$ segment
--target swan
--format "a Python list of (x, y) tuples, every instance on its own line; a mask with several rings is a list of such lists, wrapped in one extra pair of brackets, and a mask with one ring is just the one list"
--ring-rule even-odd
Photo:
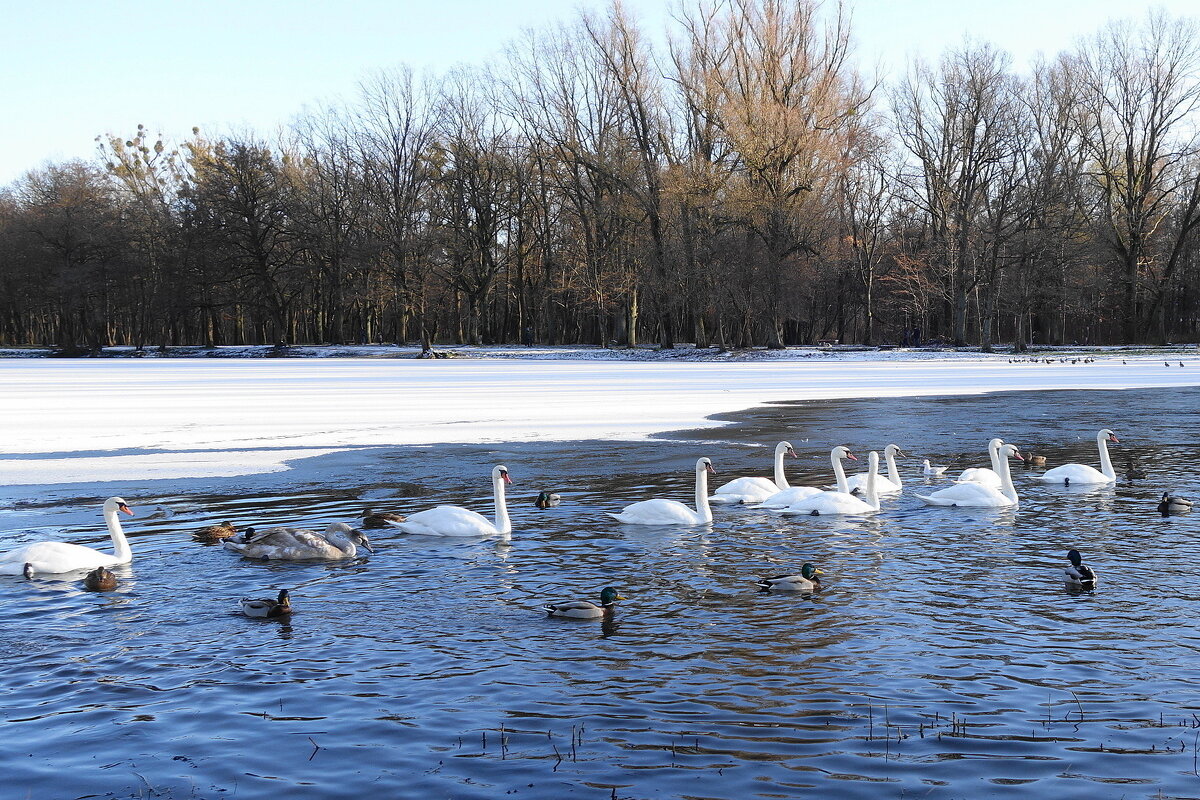
[(1002, 507), (1018, 505), (1018, 498), (1012, 480), (1008, 460), (1012, 456), (1023, 460), (1016, 446), (1004, 443), (996, 452), (1001, 478), (1001, 489), (969, 481), (958, 483), (927, 496), (917, 494), (918, 498), (930, 505), (968, 507)]
[(358, 545), (373, 553), (370, 543), (366, 535), (345, 523), (338, 522), (329, 524), (325, 531), (320, 533), (312, 530), (287, 527), (278, 527), (258, 532), (248, 527), (240, 539), (228, 539), (222, 542), (225, 547), (247, 558), (267, 560), (336, 560), (356, 557)]
[[(825, 492), (821, 489), (816, 487), (802, 486), (798, 487), (789, 487), (770, 496), (761, 503), (758, 507), (773, 509), (782, 509)], [(854, 460), (858, 459), (844, 446), (838, 446), (831, 450), (831, 461), (836, 481), (837, 491), (849, 493), (846, 476), (841, 463), (842, 459), (847, 458)]]
[(1067, 485), (1112, 483), (1116, 481), (1116, 474), (1108, 450), (1108, 442), (1120, 443), (1116, 435), (1111, 429), (1101, 429), (1096, 436), (1102, 469), (1098, 470), (1088, 465), (1073, 463), (1066, 464), (1048, 470), (1039, 476), (1035, 476), (1036, 480)]
[(213, 542), (232, 537), (237, 534), (237, 528), (233, 523), (226, 521), (219, 524), (210, 525), (202, 528), (193, 533), (193, 537), (199, 540), (209, 542)]
[(645, 525), (698, 525), (711, 523), (713, 519), (707, 492), (707, 474), (711, 472), (715, 474), (710, 459), (703, 457), (697, 460), (695, 468), (695, 493), (696, 511), (678, 501), (665, 499), (654, 499), (637, 502), (627, 506), (619, 513), (606, 512), (613, 518), (623, 523)]
[(406, 518), (405, 516), (397, 513), (389, 512), (375, 512), (371, 509), (365, 509), (362, 516), (363, 522), (362, 527), (365, 529), (384, 529), (388, 528), (390, 523), (403, 522)]
[(960, 483), (969, 482), (991, 487), (1000, 490), (1002, 486), (1002, 480), (999, 472), (997, 451), (1003, 444), (1003, 440), (999, 438), (992, 438), (988, 446), (988, 452), (991, 465), (990, 468), (969, 468), (963, 471), (955, 482)]
[(433, 536), (467, 537), (476, 536), (500, 536), (507, 541), (510, 537), (512, 527), (506, 505), (504, 484), (512, 483), (506, 466), (498, 465), (491, 472), (495, 512), (494, 523), (475, 511), (457, 506), (440, 506), (410, 515), (405, 521), (388, 523), (406, 533)]
[(778, 493), (789, 488), (784, 469), (784, 456), (798, 457), (791, 444), (785, 441), (777, 444), (774, 451), (774, 481), (759, 477), (741, 477), (728, 482), (717, 488), (710, 498), (710, 502), (721, 504), (746, 503), (760, 503)]
[[(884, 451), (888, 470), (888, 477), (877, 476), (876, 485), (876, 491), (880, 494), (895, 494), (902, 491), (902, 481), (895, 460), (897, 454), (902, 457), (906, 455), (897, 444), (888, 444)], [(855, 490), (862, 491), (866, 489), (867, 474), (861, 473), (848, 477), (847, 482), (850, 492), (855, 494)]]
[(84, 581), (84, 588), (89, 591), (101, 592), (102, 591), (112, 591), (117, 588), (118, 582), (115, 574), (110, 570), (104, 567), (97, 567), (86, 575)]
[(1064, 569), (1064, 576), (1067, 583), (1076, 586), (1091, 588), (1095, 586), (1097, 578), (1095, 572), (1089, 567), (1083, 564), (1081, 555), (1078, 550), (1072, 549), (1067, 553), (1070, 565)]
[(791, 516), (798, 515), (810, 515), (814, 516), (848, 514), (859, 515), (879, 512), (880, 507), (877, 489), (879, 457), (877, 451), (871, 451), (868, 458), (868, 468), (865, 497), (862, 499), (850, 493), (839, 491), (828, 491), (802, 500), (782, 510), (782, 514)]
[(550, 616), (583, 619), (592, 619), (604, 617), (612, 614), (615, 608), (616, 601), (624, 599), (614, 587), (606, 587), (601, 592), (599, 604), (585, 600), (573, 600), (556, 603), (550, 603), (542, 607)]
[(131, 563), (132, 553), (118, 518), (118, 513), (133, 514), (126, 501), (119, 497), (110, 497), (103, 505), (103, 514), (114, 548), (113, 556), (89, 547), (70, 543), (53, 541), (32, 543), (0, 555), (0, 575), (13, 575), (54, 574)]
[(817, 576), (824, 573), (810, 563), (804, 563), (799, 574), (781, 575), (770, 577), (764, 577), (757, 581), (757, 585), (764, 591), (776, 590), (809, 593), (822, 589), (822, 585), (820, 580)]
[(933, 466), (928, 458), (923, 461), (923, 475), (926, 477), (940, 477), (945, 473), (948, 468), (947, 466)]
[(242, 598), (240, 602), (241, 611), (245, 616), (253, 618), (264, 618), (279, 617), (291, 614), (292, 610), (289, 593), (287, 589), (280, 590), (276, 599), (258, 599)]

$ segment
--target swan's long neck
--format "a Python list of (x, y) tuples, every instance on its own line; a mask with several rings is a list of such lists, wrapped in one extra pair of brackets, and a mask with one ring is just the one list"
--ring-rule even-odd
[(493, 479), (494, 491), (495, 519), (495, 528), (508, 540), (512, 527), (507, 509), (505, 496), (504, 479), (502, 475), (498, 475)]
[(1107, 444), (1107, 436), (1104, 432), (1097, 435), (1097, 440), (1101, 465), (1101, 472), (1111, 481), (1116, 481), (1116, 474), (1111, 461)]
[[(999, 475), (1001, 470), (1000, 466), (1001, 458), (999, 452), (1000, 444), (999, 440), (994, 439), (989, 442), (988, 451), (992, 470)], [(1003, 460), (1007, 463), (1007, 458)]]
[(774, 481), (778, 489), (781, 491), (789, 488), (789, 484), (786, 478), (784, 464), (784, 460), (786, 449), (785, 447), (780, 446), (776, 448), (774, 462)]
[(841, 458), (835, 450), (831, 456), (831, 460), (836, 481), (836, 490), (843, 493), (849, 493), (849, 488), (846, 476), (841, 462)]
[(709, 503), (707, 487), (707, 468), (703, 465), (698, 465), (696, 471), (695, 503), (697, 512), (702, 522), (712, 523), (713, 517)]
[(114, 556), (118, 559), (118, 563), (129, 563), (132, 559), (132, 552), (125, 536), (118, 516), (119, 512), (116, 508), (105, 511), (105, 520), (114, 548)]
[(902, 483), (895, 460), (894, 452), (889, 448), (885, 453), (889, 476), (890, 481), (899, 487), (902, 487)]
[(1001, 492), (1015, 504), (1018, 503), (1018, 497), (1012, 480), (1009, 459), (997, 451), (998, 469), (1002, 483)]
[(865, 501), (877, 511), (880, 509), (880, 504), (877, 489), (878, 455), (873, 450), (868, 459), (869, 469), (866, 485), (866, 494)]

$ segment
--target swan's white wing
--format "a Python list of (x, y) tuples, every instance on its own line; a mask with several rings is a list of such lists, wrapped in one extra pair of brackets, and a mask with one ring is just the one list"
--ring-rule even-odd
[[(892, 494), (902, 492), (902, 487), (895, 484), (888, 478), (882, 475), (876, 475), (876, 490), (878, 494)], [(866, 492), (868, 475), (860, 473), (852, 476), (848, 477), (847, 482), (848, 489), (853, 490), (858, 489), (862, 492)]]
[(437, 536), (484, 536), (495, 535), (499, 533), (494, 523), (478, 513), (465, 508), (454, 506), (441, 506), (410, 515), (404, 522), (392, 523), (397, 528), (411, 534)]
[(773, 481), (758, 477), (742, 477), (726, 483), (716, 489), (714, 494), (710, 497), (710, 501), (716, 503), (757, 503), (778, 492), (778, 488)]
[(952, 506), (994, 507), (1014, 505), (1013, 501), (998, 490), (978, 483), (967, 482), (956, 484), (928, 495), (917, 495), (918, 498), (931, 505)]
[(820, 515), (855, 514), (876, 513), (877, 509), (855, 496), (840, 492), (824, 492), (819, 495), (812, 496), (782, 510), (783, 515)]
[(1093, 483), (1109, 483), (1113, 480), (1091, 466), (1080, 464), (1066, 464), (1049, 470), (1035, 478), (1040, 481), (1048, 482), (1078, 484)]
[(1002, 485), (1002, 481), (998, 473), (989, 468), (970, 468), (963, 471), (957, 480), (958, 483), (975, 483), (999, 489)]
[(696, 525), (703, 521), (696, 512), (681, 502), (665, 499), (653, 499), (634, 503), (626, 507), (618, 514), (610, 514), (613, 518), (625, 523), (652, 525)]
[(25, 563), (31, 564), (35, 574), (56, 574), (95, 568), (101, 566), (111, 566), (121, 563), (115, 556), (85, 546), (63, 542), (40, 542), (27, 545), (0, 555), (0, 574), (11, 575), (23, 575)]
[(821, 489), (815, 487), (797, 486), (777, 492), (762, 502), (761, 507), (770, 508), (785, 508), (803, 500), (824, 493)]

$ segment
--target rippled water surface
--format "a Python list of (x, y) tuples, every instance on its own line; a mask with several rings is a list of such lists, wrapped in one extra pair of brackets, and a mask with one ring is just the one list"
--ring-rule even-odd
[[(840, 797), (1200, 797), (1196, 523), (1188, 515), (1162, 519), (1153, 508), (1162, 489), (1196, 492), (1198, 390), (1044, 393), (782, 405), (737, 415), (734, 425), (635, 444), (594, 442), (363, 450), (255, 479), (107, 485), (100, 496), (31, 491), (0, 506), (4, 546), (51, 537), (104, 544), (98, 502), (119, 491), (139, 514), (126, 522), (136, 556), (117, 593), (87, 594), (76, 581), (0, 579), (1, 797), (22, 798), (129, 797), (768, 798), (824, 795)], [(843, 442), (861, 453), (896, 440), (914, 456), (901, 464), (906, 490), (874, 518), (787, 518), (743, 507), (717, 507), (712, 526), (688, 529), (623, 527), (603, 515), (632, 501), (660, 495), (690, 501), (694, 458), (710, 455), (723, 479), (769, 473), (771, 448), (786, 437), (802, 456), (788, 465), (793, 485), (829, 481), (828, 448)], [(259, 564), (190, 538), (197, 526), (227, 519), (246, 526), (350, 520), (366, 507), (404, 512), (452, 502), (490, 513), (489, 469), (500, 461), (511, 469), (512, 546), (374, 532), (375, 555), (345, 563)], [(984, 465), (986, 439), (997, 435), (1060, 462), (1096, 463), (1095, 430), (1114, 427), (1123, 441), (1113, 448), (1119, 473), (1132, 453), (1149, 477), (1090, 492), (1043, 487), (1018, 467), (1019, 511), (930, 509), (914, 498), (923, 457), (942, 463), (968, 452), (956, 468)], [(627, 597), (610, 622), (549, 619), (538, 609), (541, 601), (596, 594), (609, 584)], [(798, 569), (805, 560), (823, 567), (826, 589), (813, 597), (757, 593), (754, 576)], [(289, 622), (250, 620), (235, 612), (239, 596), (266, 596), (289, 587), (297, 610)], [(1102, 576), (1095, 592), (1072, 591), (1060, 581), (1065, 552), (1078, 547)], [(538, 512), (532, 501), (541, 488), (562, 494), (560, 507)]]

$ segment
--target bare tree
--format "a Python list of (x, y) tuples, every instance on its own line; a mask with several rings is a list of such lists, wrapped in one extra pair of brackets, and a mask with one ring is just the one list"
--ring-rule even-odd
[(1156, 254), (1154, 245), (1181, 194), (1189, 193), (1193, 177), (1189, 168), (1200, 148), (1194, 114), (1200, 109), (1200, 41), (1195, 20), (1170, 18), (1163, 11), (1154, 11), (1138, 26), (1113, 21), (1080, 47), (1071, 62), (1073, 79), (1080, 85), (1080, 133), (1093, 165), (1090, 178), (1101, 200), (1103, 239), (1121, 269), (1123, 335), (1126, 341), (1134, 341), (1146, 331), (1141, 285)]

